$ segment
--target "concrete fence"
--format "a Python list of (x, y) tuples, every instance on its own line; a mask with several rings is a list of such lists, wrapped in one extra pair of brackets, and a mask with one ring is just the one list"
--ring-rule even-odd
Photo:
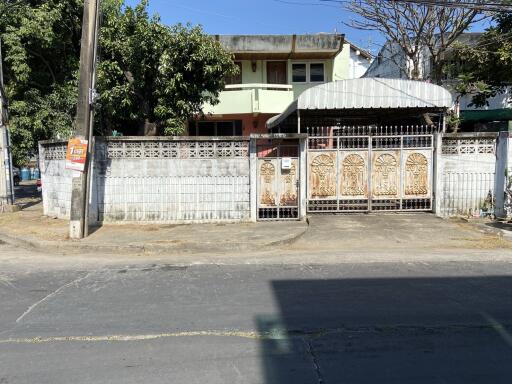
[(65, 169), (65, 162), (67, 143), (62, 141), (45, 141), (39, 143), (39, 157), (41, 176), (41, 181), (43, 186), (42, 193), (44, 214), (48, 216), (63, 219), (69, 219), (70, 215), (71, 195), (72, 171)]
[[(89, 223), (110, 222), (189, 223), (251, 221), (250, 190), (249, 138), (171, 138), (139, 137), (103, 138), (97, 137), (95, 141), (95, 155), (92, 168), (89, 208)], [(69, 219), (70, 211), (72, 172), (65, 169), (66, 142), (40, 142), (44, 211), (46, 215), (65, 219)]]
[[(89, 208), (89, 219), (91, 223), (206, 223), (255, 221), (257, 217), (257, 207), (256, 139), (244, 137), (131, 137), (107, 138), (97, 137), (95, 141), (95, 155), (92, 168)], [(500, 134), (438, 134), (434, 166), (435, 214), (445, 217), (461, 215), (472, 216), (487, 214), (505, 215), (505, 188), (507, 176), (512, 174), (512, 157), (508, 150), (508, 132)], [(40, 143), (40, 162), (43, 191), (44, 214), (68, 220), (70, 213), (72, 172), (65, 169), (66, 142), (45, 141)], [(306, 175), (302, 175), (301, 186), (307, 181)], [(302, 206), (300, 216), (304, 216), (305, 210)], [(301, 158), (305, 156), (306, 151), (301, 151)]]
[(96, 142), (90, 212), (90, 220), (100, 222), (141, 222), (162, 223), (244, 221), (250, 221), (249, 139), (235, 138), (202, 139), (177, 138), (173, 140), (149, 138), (119, 138), (101, 139), (97, 138)]
[(477, 216), (495, 213), (495, 205), (498, 201), (497, 194), (503, 194), (504, 188), (498, 184), (501, 179), (502, 183), (504, 178), (497, 178), (497, 172), (500, 165), (497, 159), (500, 148), (498, 144), (498, 134), (490, 133), (481, 134), (475, 133), (466, 133), (464, 134), (446, 134), (439, 138), (437, 162), (437, 214), (444, 217), (460, 215), (469, 216)]

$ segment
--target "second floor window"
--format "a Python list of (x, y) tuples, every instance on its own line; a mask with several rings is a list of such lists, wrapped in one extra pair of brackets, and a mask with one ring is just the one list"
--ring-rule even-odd
[(307, 71), (306, 64), (298, 63), (294, 63), (296, 64), (292, 64), (292, 82), (297, 83), (303, 83), (307, 81)]
[(292, 83), (312, 83), (325, 82), (325, 74), (324, 63), (292, 63)]
[(324, 64), (322, 63), (311, 63), (310, 66), (310, 82), (324, 82)]

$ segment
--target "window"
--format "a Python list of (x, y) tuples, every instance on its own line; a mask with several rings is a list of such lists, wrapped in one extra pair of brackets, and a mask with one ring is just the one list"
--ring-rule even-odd
[(324, 64), (322, 63), (311, 63), (310, 66), (310, 82), (324, 82)]
[(242, 63), (240, 62), (235, 62), (235, 64), (238, 68), (238, 74), (231, 76), (227, 76), (225, 79), (225, 81), (226, 85), (237, 84), (242, 84)]
[(292, 82), (297, 83), (302, 83), (306, 82), (307, 78), (306, 73), (306, 64), (302, 64), (296, 63), (297, 64), (292, 64)]
[(196, 122), (191, 128), (189, 134), (192, 136), (242, 136), (242, 120), (235, 120), (233, 121), (206, 121)]
[(199, 136), (210, 136), (215, 135), (215, 123), (213, 122), (198, 122), (197, 124), (196, 131), (196, 135)]
[(325, 82), (325, 74), (324, 63), (292, 63), (292, 83), (305, 83), (307, 82), (312, 83)]

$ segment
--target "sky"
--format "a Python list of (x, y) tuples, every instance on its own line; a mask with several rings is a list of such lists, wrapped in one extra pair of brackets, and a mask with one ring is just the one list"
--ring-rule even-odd
[[(150, 12), (159, 14), (163, 22), (167, 24), (184, 23), (201, 24), (206, 32), (210, 34), (303, 34), (307, 33), (332, 32), (344, 33), (346, 39), (364, 49), (376, 54), (384, 42), (384, 38), (374, 31), (363, 31), (350, 28), (345, 24), (354, 16), (342, 9), (340, 5), (325, 3), (318, 0), (150, 0)], [(126, 5), (135, 5), (139, 0), (126, 0)], [(479, 26), (473, 31), (481, 31), (484, 26)]]

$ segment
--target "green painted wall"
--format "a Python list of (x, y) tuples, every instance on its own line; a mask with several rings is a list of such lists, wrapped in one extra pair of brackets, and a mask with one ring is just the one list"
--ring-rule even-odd
[(347, 79), (349, 76), (350, 49), (350, 44), (344, 44), (342, 51), (334, 58), (333, 64), (332, 77), (333, 81)]
[(256, 70), (254, 73), (252, 70), (252, 66), (251, 61), (247, 60), (241, 61), (242, 65), (242, 83), (245, 84), (255, 83), (259, 84), (265, 82), (264, 63), (262, 60), (256, 60)]

